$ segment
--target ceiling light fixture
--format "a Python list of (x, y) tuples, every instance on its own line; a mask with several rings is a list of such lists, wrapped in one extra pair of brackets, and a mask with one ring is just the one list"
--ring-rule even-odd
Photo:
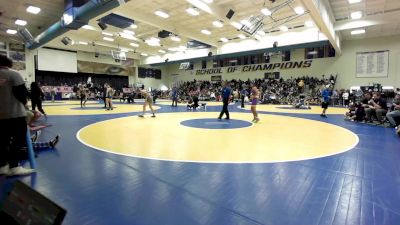
[(95, 30), (95, 28), (89, 25), (85, 25), (81, 27), (81, 28), (89, 30)]
[(139, 47), (139, 44), (135, 43), (130, 43), (130, 46), (138, 48), (136, 47)]
[(299, 6), (295, 8), (294, 9), (295, 13), (298, 15), (303, 15), (305, 12), (304, 8), (300, 6)]
[(148, 54), (144, 53), (139, 54), (142, 56), (148, 56)]
[(136, 29), (138, 26), (136, 24), (132, 24), (129, 26), (133, 29)]
[(280, 30), (284, 32), (288, 31), (288, 27), (286, 26), (280, 26)]
[(360, 11), (355, 11), (357, 12), (352, 12), (351, 15), (351, 19), (360, 19), (362, 16), (362, 12)]
[(256, 38), (254, 39), (260, 40), (262, 37), (258, 34), (257, 33), (254, 37)]
[(115, 40), (113, 38), (107, 37), (103, 37), (103, 40), (112, 42)]
[(213, 0), (202, 0), (203, 2), (208, 3), (208, 4), (213, 2)]
[(202, 33), (206, 35), (210, 35), (212, 33), (208, 30), (205, 29), (201, 30), (201, 34)]
[(222, 28), (223, 27), (223, 23), (220, 21), (217, 20), (212, 23), (215, 27)]
[(152, 38), (145, 40), (145, 43), (149, 45), (150, 46), (160, 46), (160, 39), (154, 37), (150, 37)]
[(260, 30), (256, 32), (258, 33), (256, 34), (259, 34), (261, 36), (265, 36), (266, 34), (264, 31)]
[(78, 43), (82, 45), (88, 45), (88, 43), (87, 42), (79, 41)]
[(128, 30), (123, 30), (124, 33), (131, 35), (135, 35), (135, 32)]
[(237, 22), (232, 22), (231, 25), (235, 27), (237, 29), (241, 29), (243, 25)]
[(111, 33), (106, 32), (102, 32), (103, 35), (109, 36), (113, 36), (113, 34)]
[(124, 33), (125, 32), (121, 32), (119, 33), (120, 37), (130, 40), (137, 40), (137, 38), (130, 34)]
[(12, 29), (8, 29), (7, 28), (6, 33), (11, 34), (13, 35), (17, 33), (17, 31)]
[(349, 4), (352, 4), (361, 2), (361, 0), (348, 0)]
[(166, 51), (162, 50), (157, 51), (160, 53), (166, 53)]
[(305, 26), (308, 27), (313, 27), (314, 26), (314, 22), (310, 20), (309, 20), (305, 22)]
[(73, 15), (66, 13), (64, 13), (62, 19), (65, 25), (68, 25), (72, 23), (74, 19), (73, 16)]
[(270, 9), (264, 8), (262, 9), (261, 10), (261, 11), (264, 15), (269, 16), (273, 13), (269, 10)]
[(359, 30), (355, 30), (351, 31), (351, 35), (355, 35), (364, 34), (366, 32), (365, 29), (357, 29)]
[(29, 13), (33, 14), (37, 14), (42, 10), (39, 8), (34, 6), (30, 6), (28, 7), (27, 7), (26, 11)]
[(245, 35), (241, 34), (240, 34), (237, 36), (241, 39), (245, 39), (247, 37)]
[(182, 41), (180, 40), (182, 39), (177, 36), (171, 36), (170, 39), (177, 42)]
[(198, 16), (200, 14), (199, 11), (198, 12), (195, 8), (191, 7), (189, 8), (188, 9), (187, 7), (186, 12), (193, 16)]
[(229, 40), (228, 39), (223, 37), (224, 38), (220, 38), (221, 41), (224, 42), (228, 42)]
[(204, 2), (200, 0), (185, 0), (195, 7), (202, 10), (203, 11), (207, 12), (208, 13), (212, 14), (213, 12), (210, 7), (209, 5)]
[(168, 15), (167, 13), (160, 10), (158, 10), (154, 12), (155, 14), (156, 15), (163, 18), (168, 18), (169, 17), (169, 13)]
[(27, 23), (27, 21), (23, 20), (17, 19), (15, 22), (16, 25), (25, 26)]
[(251, 23), (247, 20), (241, 20), (241, 22), (240, 20), (241, 24), (248, 26), (251, 26)]

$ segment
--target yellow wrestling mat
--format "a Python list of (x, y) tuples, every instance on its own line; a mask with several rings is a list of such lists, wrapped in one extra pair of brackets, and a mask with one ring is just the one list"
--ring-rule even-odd
[[(311, 109), (294, 109), (292, 105), (268, 105), (260, 104), (258, 105), (257, 106), (257, 111), (264, 112), (264, 111), (269, 112), (288, 113), (309, 114), (321, 114), (323, 109), (319, 106), (311, 106)], [(326, 112), (326, 114), (330, 114), (332, 115), (336, 114), (343, 115), (347, 112), (348, 112), (348, 109), (335, 107), (329, 107)], [(245, 105), (244, 109), (249, 110), (251, 109), (251, 105)], [(240, 105), (236, 108), (242, 109)]]
[(53, 102), (49, 101), (43, 101), (42, 104), (44, 106), (55, 105), (57, 105), (70, 104), (68, 103), (72, 101), (57, 101)]
[[(89, 104), (87, 103), (85, 108), (81, 108), (79, 104), (60, 105), (56, 105), (49, 107), (43, 107), (45, 112), (49, 115), (89, 115), (108, 114), (127, 113), (136, 112), (140, 112), (144, 109), (142, 105), (134, 104), (114, 104), (114, 110), (106, 111), (103, 103), (99, 104), (91, 103)], [(156, 110), (161, 107), (155, 106), (152, 108)], [(147, 105), (146, 110), (150, 110)]]
[[(156, 118), (150, 118), (148, 114), (144, 119), (136, 116), (126, 117), (108, 120), (89, 125), (81, 129), (77, 134), (77, 138), (86, 145), (102, 151), (128, 156), (153, 159), (177, 161), (223, 163), (252, 163), (292, 161), (316, 158), (337, 154), (350, 150), (358, 143), (358, 136), (348, 130), (338, 126), (327, 123), (311, 120), (285, 116), (269, 115), (260, 115), (261, 121), (256, 124), (248, 123), (252, 118), (251, 113), (231, 113), (231, 121), (215, 119), (218, 113), (206, 112), (196, 113), (166, 113), (158, 114)], [(234, 127), (231, 129), (211, 129), (217, 127)]]

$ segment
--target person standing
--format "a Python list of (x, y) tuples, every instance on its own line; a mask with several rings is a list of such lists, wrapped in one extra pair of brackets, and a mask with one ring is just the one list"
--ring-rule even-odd
[(252, 89), (251, 90), (251, 110), (253, 114), (253, 118), (252, 122), (255, 123), (259, 122), (260, 118), (259, 120), (258, 114), (256, 108), (257, 104), (259, 100), (260, 93), (256, 86), (257, 85), (253, 85)]
[(172, 92), (172, 97), (171, 95), (172, 99), (172, 107), (177, 107), (178, 96), (178, 92), (177, 87), (173, 87)]
[(241, 104), (241, 108), (242, 108), (246, 107), (244, 106), (245, 98), (247, 94), (246, 85), (244, 84), (243, 83), (242, 88), (240, 92)]
[(107, 99), (106, 101), (107, 97), (107, 89), (108, 85), (106, 82), (103, 86), (103, 96), (102, 96), (104, 103), (104, 108), (108, 109), (107, 108)]
[(155, 112), (152, 106), (153, 102), (153, 100), (151, 94), (145, 91), (146, 90), (142, 90), (140, 91), (142, 95), (144, 98), (143, 112), (142, 115), (140, 115), (138, 116), (143, 118), (146, 110), (146, 106), (149, 105), (149, 109), (150, 108), (153, 115), (150, 117), (156, 117), (155, 114)]
[(87, 92), (86, 88), (84, 84), (83, 83), (80, 87), (79, 91), (80, 99), (81, 108), (86, 107), (87, 97), (86, 92)]
[(2, 105), (0, 108), (0, 126), (2, 130), (0, 136), (0, 175), (12, 176), (21, 175), (27, 175), (35, 172), (36, 170), (24, 168), (19, 165), (18, 153), (25, 144), (26, 132), (27, 132), (26, 115), (25, 106), (27, 102), (28, 91), (25, 86), (25, 82), (20, 74), (10, 69), (12, 66), (12, 61), (5, 56), (0, 55), (0, 98), (2, 101)]
[(50, 94), (51, 92), (51, 100), (54, 104), (55, 100), (55, 97), (57, 93), (57, 89), (58, 88), (54, 87), (52, 88)]
[(140, 117), (144, 117), (144, 114), (146, 110), (146, 107), (148, 104), (151, 111), (152, 114), (153, 112), (153, 115), (150, 117), (156, 117), (155, 113), (154, 115), (153, 102), (153, 99), (150, 94), (146, 91), (145, 90), (141, 90), (140, 92), (144, 98), (143, 109), (143, 114), (138, 116)]
[(112, 89), (110, 85), (107, 85), (106, 94), (106, 110), (113, 110), (113, 106), (112, 99), (114, 94), (114, 90)]
[(329, 89), (329, 85), (327, 85), (322, 92), (322, 102), (321, 106), (323, 110), (322, 109), (322, 114), (319, 116), (324, 117), (326, 118), (327, 117), (326, 115), (326, 111), (330, 103), (331, 93), (331, 91)]
[(343, 106), (347, 108), (349, 106), (349, 102), (350, 96), (349, 90), (347, 90), (343, 92), (342, 96), (343, 102)]
[(44, 94), (40, 87), (39, 86), (37, 82), (32, 82), (31, 85), (31, 92), (30, 96), (31, 98), (32, 110), (35, 111), (37, 105), (38, 110), (45, 116), (46, 116), (46, 114), (43, 109), (42, 106), (42, 100), (44, 96)]
[(222, 117), (225, 113), (226, 115), (225, 119), (229, 120), (230, 118), (228, 108), (228, 106), (230, 99), (232, 91), (232, 89), (230, 87), (228, 82), (223, 82), (223, 86), (224, 86), (221, 92), (221, 96), (223, 101), (223, 107), (221, 112), (218, 118), (218, 119), (222, 119)]

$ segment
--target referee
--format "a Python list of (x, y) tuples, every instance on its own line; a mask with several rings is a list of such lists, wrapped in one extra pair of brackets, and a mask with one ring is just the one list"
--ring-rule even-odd
[(222, 97), (223, 101), (223, 107), (221, 112), (218, 118), (220, 120), (222, 118), (223, 114), (226, 114), (226, 118), (224, 118), (228, 120), (230, 119), (229, 115), (228, 106), (232, 91), (232, 90), (229, 85), (228, 82), (223, 82), (223, 86), (224, 86), (221, 92)]
[(321, 107), (323, 108), (322, 114), (319, 116), (324, 117), (326, 118), (327, 117), (326, 115), (326, 111), (330, 103), (331, 93), (330, 88), (329, 90), (329, 86), (328, 84), (322, 92), (322, 103)]

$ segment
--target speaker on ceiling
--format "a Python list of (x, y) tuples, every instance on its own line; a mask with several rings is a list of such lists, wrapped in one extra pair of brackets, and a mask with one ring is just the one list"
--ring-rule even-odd
[(32, 44), (34, 41), (34, 39), (30, 32), (25, 28), (21, 28), (23, 29), (18, 30), (18, 35), (24, 42), (25, 43)]
[(107, 25), (103, 22), (101, 20), (98, 24), (99, 27), (103, 30), (107, 29)]
[(208, 57), (211, 57), (212, 56), (212, 52), (209, 52), (208, 55)]
[(172, 33), (168, 31), (164, 30), (163, 30), (159, 32), (158, 35), (159, 38), (165, 38), (169, 37)]
[(165, 62), (168, 62), (169, 60), (169, 58), (165, 59)]
[(72, 40), (71, 39), (67, 37), (63, 37), (61, 40), (61, 41), (64, 45), (68, 45), (71, 44)]
[(278, 42), (276, 40), (273, 44), (273, 48), (277, 48), (278, 46)]
[(230, 19), (232, 18), (235, 12), (231, 9), (230, 9), (226, 15), (227, 18)]

